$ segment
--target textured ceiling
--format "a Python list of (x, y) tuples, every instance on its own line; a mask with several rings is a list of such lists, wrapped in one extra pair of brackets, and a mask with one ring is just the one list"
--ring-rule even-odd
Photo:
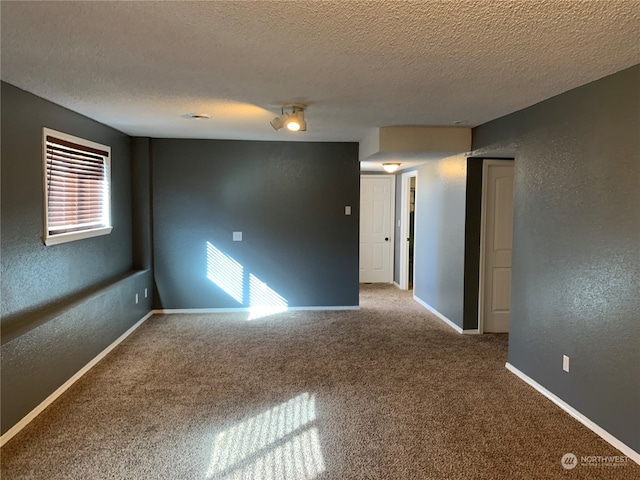
[[(422, 1), (334, 1), (90, 2), (1, 2), (1, 79), (130, 134), (139, 136), (281, 140), (359, 141), (374, 127), (397, 125), (423, 125), (446, 126), (458, 121), (473, 127), (640, 62), (640, 1), (426, 0)], [(274, 132), (268, 124), (281, 103), (294, 101), (308, 104), (307, 133)], [(186, 113), (208, 113), (212, 119), (196, 120), (183, 118)]]

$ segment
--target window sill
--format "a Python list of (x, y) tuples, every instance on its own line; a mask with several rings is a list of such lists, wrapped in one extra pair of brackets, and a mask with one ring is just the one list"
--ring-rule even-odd
[(64, 234), (49, 235), (44, 237), (44, 243), (46, 246), (50, 246), (69, 242), (108, 234), (112, 231), (113, 227), (102, 227), (94, 229), (76, 232), (62, 233)]

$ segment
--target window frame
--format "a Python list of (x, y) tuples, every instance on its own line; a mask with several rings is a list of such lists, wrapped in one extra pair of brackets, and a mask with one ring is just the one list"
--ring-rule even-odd
[[(111, 213), (112, 200), (111, 195), (111, 147), (45, 127), (43, 127), (42, 134), (43, 184), (43, 241), (46, 246), (50, 246), (98, 236), (110, 234), (113, 228)], [(107, 182), (106, 189), (107, 191), (103, 198), (103, 207), (107, 209), (107, 225), (94, 228), (88, 228), (76, 231), (59, 233), (51, 233), (49, 226), (49, 188), (47, 174), (47, 136), (55, 137), (60, 140), (70, 142), (82, 146), (107, 152), (107, 157), (103, 156), (106, 169), (105, 177)]]

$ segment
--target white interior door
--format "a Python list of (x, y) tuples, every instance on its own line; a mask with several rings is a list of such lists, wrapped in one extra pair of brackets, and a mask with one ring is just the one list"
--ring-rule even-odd
[(391, 283), (393, 279), (392, 273), (393, 236), (392, 221), (392, 211), (393, 197), (395, 190), (395, 176), (368, 176), (362, 175), (360, 189), (360, 272), (359, 279), (361, 283)]
[(484, 232), (484, 252), (481, 312), (481, 324), (484, 332), (509, 332), (511, 282), (512, 239), (513, 229), (513, 192), (514, 166), (512, 161), (485, 160), (483, 175), (484, 190), (483, 194)]

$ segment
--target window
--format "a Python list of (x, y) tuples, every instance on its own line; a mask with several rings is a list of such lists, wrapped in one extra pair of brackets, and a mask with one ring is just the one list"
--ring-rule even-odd
[(45, 128), (43, 133), (44, 167), (44, 244), (51, 245), (107, 234), (112, 230), (110, 214), (110, 147)]

